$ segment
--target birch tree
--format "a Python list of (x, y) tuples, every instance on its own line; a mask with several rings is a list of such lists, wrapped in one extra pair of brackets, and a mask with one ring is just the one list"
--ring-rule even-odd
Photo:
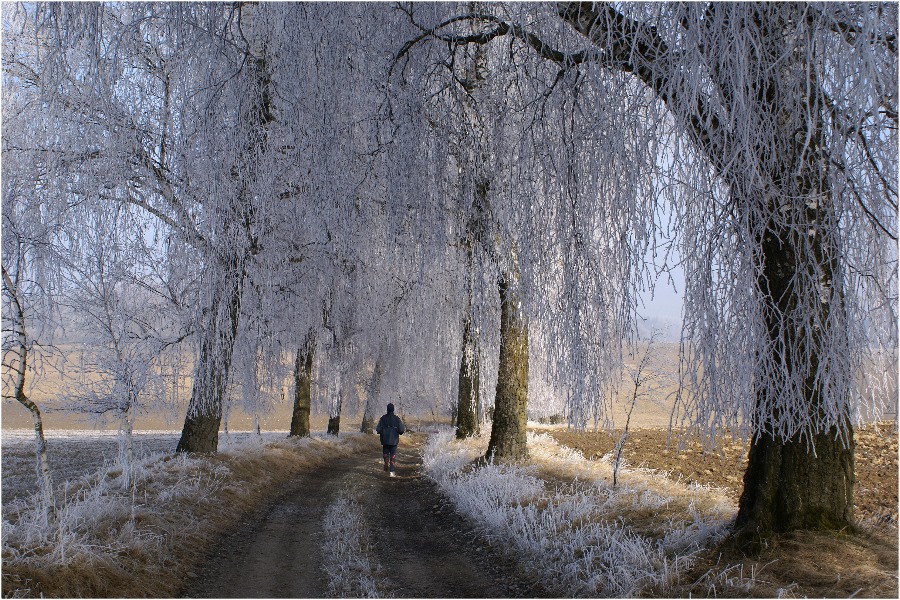
[(31, 415), (34, 431), (36, 467), (45, 522), (52, 517), (54, 510), (53, 486), (50, 466), (44, 434), (41, 410), (35, 402), (29, 398), (27, 391), (27, 377), (34, 372), (33, 362), (36, 354), (37, 332), (49, 322), (47, 296), (48, 290), (40, 284), (39, 272), (31, 263), (40, 261), (40, 254), (35, 246), (31, 245), (8, 216), (14, 209), (16, 203), (6, 188), (4, 192), (2, 285), (4, 306), (3, 349), (3, 397), (14, 397)]
[[(632, 289), (639, 277), (629, 273), (632, 255), (646, 252), (649, 228), (639, 225), (648, 215), (635, 202), (618, 204), (616, 199), (641, 193), (648, 187), (637, 176), (623, 182), (619, 190), (610, 181), (623, 181), (622, 164), (634, 159), (641, 165), (641, 148), (629, 148), (621, 161), (603, 161), (602, 136), (610, 124), (599, 119), (586, 125), (570, 119), (606, 89), (580, 78), (560, 76), (553, 84), (576, 91), (577, 97), (548, 94), (543, 79), (519, 76), (520, 69), (532, 69), (529, 46), (490, 45), (482, 19), (448, 13), (447, 6), (413, 5), (405, 14), (421, 34), (399, 48), (393, 73), (401, 83), (419, 90), (435, 119), (450, 124), (480, 122), (478, 133), (469, 135), (478, 150), (471, 159), (456, 151), (461, 183), (454, 185), (471, 190), (471, 202), (460, 209), (491, 257), (497, 308), (501, 321), (498, 368), (502, 369), (494, 389), (494, 420), (490, 450), (498, 459), (525, 457), (525, 422), (529, 380), (546, 373), (571, 388), (569, 413), (576, 427), (584, 427), (592, 399), (601, 397), (617, 374), (622, 333), (627, 330), (636, 300)], [(479, 319), (469, 330), (478, 332), (480, 349), (492, 347), (484, 336), (497, 325), (484, 319), (492, 312), (478, 309)], [(468, 47), (483, 45), (485, 80), (473, 78)], [(538, 354), (549, 366), (531, 374), (528, 363)], [(633, 224), (637, 225), (633, 234), (622, 235)], [(636, 113), (630, 120), (634, 124), (644, 116)]]
[[(169, 389), (167, 367), (178, 363), (178, 348), (172, 349), (188, 334), (180, 328), (178, 308), (169, 295), (177, 286), (176, 282), (159, 279), (159, 270), (155, 268), (164, 252), (146, 245), (155, 237), (148, 232), (146, 214), (126, 204), (102, 205), (95, 202), (87, 202), (69, 212), (64, 233), (53, 251), (65, 284), (60, 301), (72, 318), (66, 329), (78, 340), (80, 358), (76, 366), (71, 359), (65, 365), (68, 392), (63, 394), (63, 407), (103, 419), (111, 414), (120, 428), (120, 463), (123, 468), (124, 485), (129, 485), (133, 455), (133, 426), (139, 413), (161, 408), (165, 399), (174, 397), (178, 392)], [(168, 366), (164, 356), (167, 352), (173, 356)]]

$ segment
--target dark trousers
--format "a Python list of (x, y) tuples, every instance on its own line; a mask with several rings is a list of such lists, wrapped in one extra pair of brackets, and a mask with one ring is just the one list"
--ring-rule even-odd
[(395, 471), (395, 465), (397, 445), (383, 445), (383, 455), (385, 462), (389, 462), (389, 469), (391, 472)]

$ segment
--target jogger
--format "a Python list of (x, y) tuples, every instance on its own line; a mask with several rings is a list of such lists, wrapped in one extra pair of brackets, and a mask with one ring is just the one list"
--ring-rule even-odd
[(380, 440), (383, 447), (384, 470), (389, 472), (391, 477), (395, 477), (396, 448), (399, 442), (399, 436), (405, 432), (405, 428), (400, 418), (394, 414), (394, 405), (390, 402), (387, 406), (387, 413), (381, 417), (376, 428), (376, 432), (380, 435)]

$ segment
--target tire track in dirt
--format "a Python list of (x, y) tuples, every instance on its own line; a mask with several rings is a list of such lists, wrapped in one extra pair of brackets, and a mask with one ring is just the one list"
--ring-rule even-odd
[(465, 520), (451, 511), (430, 481), (420, 473), (423, 435), (406, 435), (398, 450), (397, 478), (390, 478), (383, 470), (377, 438), (373, 436), (371, 453), (358, 454), (303, 474), (281, 495), (255, 514), (247, 517), (211, 551), (205, 564), (182, 590), (181, 597), (253, 598), (258, 597), (323, 597), (327, 595), (327, 578), (322, 569), (323, 512), (342, 494), (359, 504), (366, 518), (376, 556), (371, 557), (384, 568), (377, 575), (380, 595), (400, 597), (533, 597), (540, 592), (524, 584), (512, 563), (482, 543)]
[(327, 467), (321, 467), (298, 478), (283, 494), (255, 513), (247, 516), (232, 533), (225, 536), (210, 554), (205, 564), (181, 592), (180, 597), (212, 598), (296, 597), (325, 597), (328, 585), (321, 570), (321, 541), (323, 514), (343, 483), (359, 466), (359, 457), (353, 456), (337, 460)]
[(397, 478), (390, 478), (379, 465), (380, 461), (374, 461), (366, 478), (374, 480), (373, 494), (356, 500), (362, 505), (371, 529), (371, 537), (380, 554), (376, 558), (387, 573), (383, 594), (406, 598), (481, 598), (514, 597), (525, 595), (508, 562), (492, 555), (463, 519), (454, 513), (438, 493), (433, 483), (421, 474), (421, 446), (424, 438), (416, 437), (398, 449)]

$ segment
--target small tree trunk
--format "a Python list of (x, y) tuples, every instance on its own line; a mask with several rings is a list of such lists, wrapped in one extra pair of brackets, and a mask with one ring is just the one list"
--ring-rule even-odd
[(479, 368), (477, 350), (470, 332), (470, 321), (467, 319), (464, 325), (463, 336), (463, 348), (458, 381), (458, 395), (456, 415), (456, 438), (461, 439), (477, 435), (480, 431), (480, 422), (478, 412), (479, 380)]
[(9, 294), (16, 324), (17, 346), (16, 350), (18, 357), (17, 363), (3, 365), (16, 373), (14, 391), (16, 400), (28, 410), (32, 418), (35, 441), (36, 470), (41, 494), (43, 522), (46, 526), (54, 515), (55, 507), (52, 479), (42, 421), (42, 416), (38, 406), (25, 394), (25, 388), (28, 359), (28, 344), (24, 312), (15, 285), (4, 267), (2, 271), (3, 283)]
[(360, 432), (366, 434), (374, 434), (374, 399), (369, 398), (366, 403), (363, 417), (360, 428)]
[(327, 428), (327, 434), (337, 436), (339, 435), (340, 425), (340, 417), (343, 401), (343, 390), (341, 385), (337, 392), (337, 399), (336, 404), (332, 406), (332, 413), (329, 417)]
[(527, 424), (528, 352), (528, 329), (516, 294), (509, 290), (509, 276), (501, 276), (499, 283), (501, 307), (500, 356), (491, 436), (485, 458), (489, 460), (515, 460), (527, 458), (526, 428)]
[(361, 433), (370, 434), (374, 433), (375, 422), (374, 417), (377, 409), (378, 395), (382, 377), (382, 370), (380, 356), (376, 361), (373, 373), (371, 385), (365, 406), (364, 413), (360, 429)]
[(309, 421), (311, 409), (311, 379), (313, 360), (313, 349), (312, 342), (307, 342), (305, 352), (298, 349), (295, 361), (294, 378), (295, 388), (293, 412), (291, 421), (289, 437), (308, 437), (310, 433)]
[(123, 485), (126, 487), (131, 485), (131, 480), (133, 460), (133, 434), (134, 412), (134, 398), (122, 416), (122, 437), (120, 449), (120, 458), (123, 474)]
[(35, 437), (35, 447), (37, 462), (37, 473), (41, 488), (41, 496), (43, 508), (43, 517), (46, 524), (55, 513), (55, 506), (51, 473), (47, 450), (46, 442), (43, 431), (42, 417), (37, 405), (26, 398), (26, 402), (19, 400), (31, 412)]

